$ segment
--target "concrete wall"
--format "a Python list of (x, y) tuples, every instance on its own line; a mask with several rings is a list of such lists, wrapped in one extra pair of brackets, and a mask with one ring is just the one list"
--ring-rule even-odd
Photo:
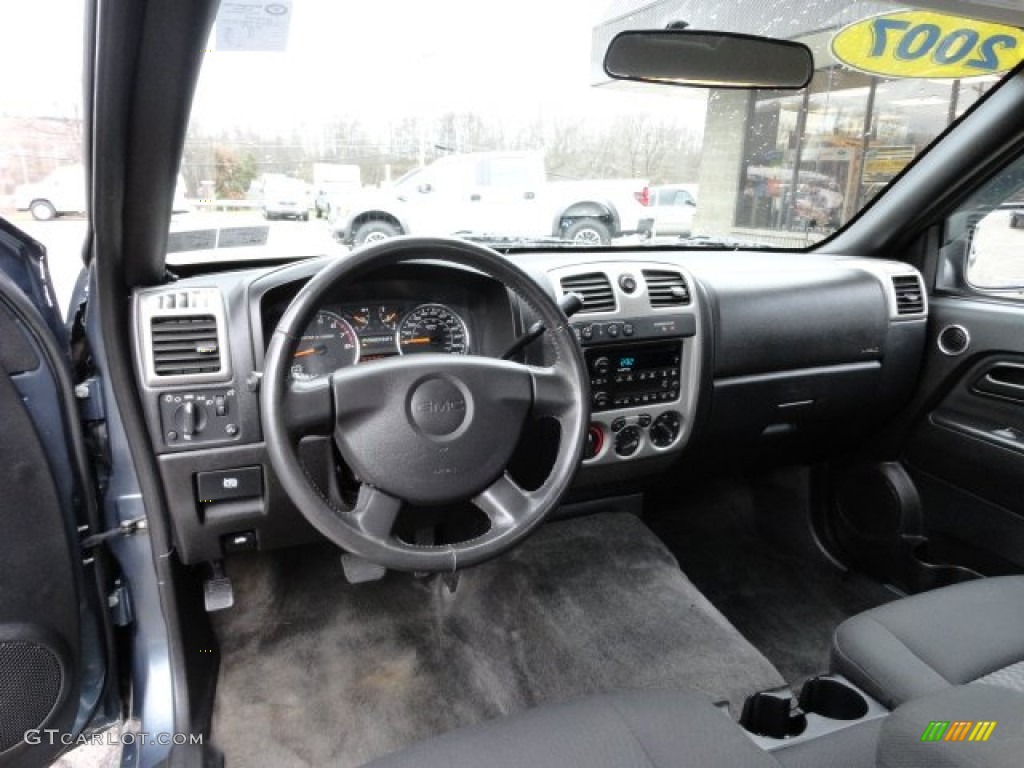
[(693, 229), (695, 235), (728, 234), (733, 226), (741, 174), (748, 100), (750, 96), (749, 92), (719, 90), (711, 93), (708, 102), (701, 161), (699, 171), (699, 194)]

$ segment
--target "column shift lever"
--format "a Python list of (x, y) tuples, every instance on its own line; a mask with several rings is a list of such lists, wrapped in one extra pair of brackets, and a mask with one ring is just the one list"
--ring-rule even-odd
[[(529, 344), (541, 336), (546, 329), (542, 322), (537, 321), (503, 354), (501, 359), (510, 359)], [(567, 317), (571, 317), (582, 309), (584, 305), (584, 297), (577, 292), (568, 292), (562, 296), (557, 305)]]

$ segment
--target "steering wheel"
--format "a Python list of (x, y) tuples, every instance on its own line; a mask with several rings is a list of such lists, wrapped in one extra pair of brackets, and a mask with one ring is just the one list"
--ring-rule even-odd
[[(588, 378), (583, 356), (566, 317), (550, 295), (521, 269), (491, 249), (465, 241), (427, 238), (395, 238), (360, 248), (333, 261), (310, 280), (291, 303), (276, 328), (266, 353), (260, 408), (270, 462), (285, 492), (310, 523), (334, 544), (370, 562), (396, 570), (450, 572), (485, 561), (513, 547), (529, 534), (559, 502), (579, 466), (587, 431)], [(341, 369), (314, 381), (292, 381), (289, 374), (292, 359), (305, 328), (333, 290), (377, 269), (424, 258), (436, 259), (482, 272), (514, 291), (543, 322), (555, 356), (551, 367), (538, 367), (484, 357), (429, 354), (393, 358)], [(460, 543), (426, 546), (404, 542), (392, 532), (398, 514), (405, 504), (427, 507), (469, 501), (487, 516), (491, 525), (485, 534)], [(554, 465), (542, 486), (529, 492), (518, 485), (506, 470), (527, 417), (551, 417), (560, 424), (560, 445)], [(348, 509), (332, 501), (314, 482), (299, 458), (298, 442), (307, 435), (332, 435), (340, 454), (361, 484), (354, 504)]]

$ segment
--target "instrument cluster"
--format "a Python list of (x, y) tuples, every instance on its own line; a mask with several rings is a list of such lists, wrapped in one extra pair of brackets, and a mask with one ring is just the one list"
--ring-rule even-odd
[(310, 380), (326, 375), (337, 369), (388, 357), (425, 353), (468, 354), (470, 350), (469, 330), (463, 317), (449, 306), (441, 303), (413, 303), (397, 301), (382, 301), (324, 307), (317, 314), (304, 332), (292, 361), (291, 374), (295, 380)]

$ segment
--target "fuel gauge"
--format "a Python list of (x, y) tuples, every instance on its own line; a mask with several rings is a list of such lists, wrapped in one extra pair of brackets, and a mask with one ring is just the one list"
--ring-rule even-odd
[(392, 331), (396, 330), (399, 319), (401, 315), (401, 308), (389, 305), (383, 305), (378, 308), (378, 319), (380, 324), (385, 328)]

